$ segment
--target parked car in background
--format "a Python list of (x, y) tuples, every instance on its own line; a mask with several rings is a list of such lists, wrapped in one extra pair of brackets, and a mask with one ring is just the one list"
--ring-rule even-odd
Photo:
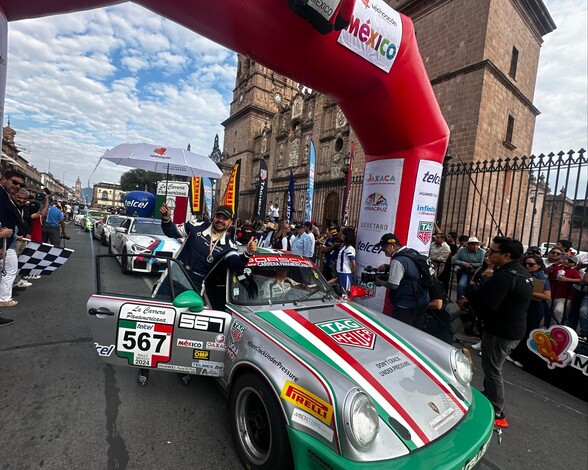
[(110, 214), (94, 222), (93, 237), (100, 240), (101, 244), (105, 246), (110, 246), (110, 238), (112, 231), (122, 223), (127, 217), (122, 215)]
[[(143, 278), (137, 278), (137, 288), (110, 276), (102, 276), (101, 262), (112, 263), (108, 255), (97, 256), (98, 292), (89, 299), (86, 311), (100, 358), (115, 366), (146, 368), (160, 371), (216, 377), (227, 398), (234, 442), (245, 469), (373, 469), (394, 468), (417, 469), (472, 469), (487, 450), (492, 435), (494, 415), (490, 402), (470, 385), (474, 371), (468, 352), (456, 349), (423, 332), (348, 299), (337, 296), (312, 261), (291, 253), (261, 248), (241, 272), (233, 272), (221, 262), (206, 276), (204, 298), (197, 294), (187, 271), (176, 259), (167, 259), (170, 296), (152, 299)], [(147, 295), (130, 295), (140, 289), (144, 289)], [(117, 229), (116, 236), (125, 235), (122, 227)], [(363, 289), (354, 285), (352, 294)], [(122, 223), (132, 228), (131, 219)], [(111, 289), (102, 286), (110, 282)]]
[(115, 254), (130, 255), (140, 254), (157, 256), (157, 258), (146, 259), (141, 256), (125, 256), (119, 257), (123, 273), (137, 272), (142, 273), (159, 273), (165, 270), (167, 265), (166, 258), (173, 258), (182, 244), (177, 240), (168, 237), (163, 233), (159, 219), (127, 217), (123, 222), (110, 233), (110, 252)]
[(94, 225), (95, 221), (99, 220), (104, 217), (110, 214), (102, 210), (89, 209), (87, 214), (80, 218), (80, 227), (85, 231), (91, 231), (94, 229)]

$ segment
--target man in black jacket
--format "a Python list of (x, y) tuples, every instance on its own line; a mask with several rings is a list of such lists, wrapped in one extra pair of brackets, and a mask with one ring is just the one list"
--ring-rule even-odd
[(459, 303), (461, 308), (470, 307), (483, 322), (484, 328), (481, 345), (482, 365), (484, 372), (484, 394), (494, 406), (495, 414), (495, 425), (501, 427), (509, 427), (503, 411), (504, 401), (504, 393), (502, 368), (506, 358), (524, 337), (526, 329), (526, 315), (532, 296), (532, 286), (529, 273), (518, 261), (524, 251), (521, 242), (508, 237), (495, 237), (488, 250), (490, 261), (496, 266), (493, 276), (468, 298), (464, 298)]

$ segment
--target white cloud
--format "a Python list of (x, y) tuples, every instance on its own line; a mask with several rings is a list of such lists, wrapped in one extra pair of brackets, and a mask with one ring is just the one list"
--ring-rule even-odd
[(586, 3), (575, 0), (543, 0), (557, 26), (556, 30), (544, 37), (540, 58), (536, 91), (534, 102), (542, 114), (537, 118), (532, 152), (535, 154), (573, 150), (586, 149), (588, 137), (588, 49), (586, 32), (587, 28), (588, 8)]
[[(39, 169), (45, 172), (50, 166), (53, 174), (71, 186), (79, 175), (84, 185), (102, 153), (120, 143), (145, 141), (167, 146), (184, 147), (190, 142), (193, 151), (209, 155), (216, 134), (223, 139), (222, 121), (227, 118), (235, 78), (236, 58), (234, 53), (170, 21), (131, 3), (109, 8), (9, 23), (9, 52), (5, 112), (17, 133), (16, 143), (27, 151), (22, 155)], [(91, 181), (117, 181), (121, 173), (129, 169), (102, 162)]]

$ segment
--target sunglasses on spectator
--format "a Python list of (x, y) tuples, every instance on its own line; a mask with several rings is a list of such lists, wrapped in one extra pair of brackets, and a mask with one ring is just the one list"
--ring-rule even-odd
[(18, 180), (11, 179), (11, 182), (13, 185), (17, 185), (23, 188), (26, 186), (26, 183), (18, 181)]
[(538, 266), (538, 264), (536, 263), (525, 263), (524, 265), (525, 267), (529, 267)]

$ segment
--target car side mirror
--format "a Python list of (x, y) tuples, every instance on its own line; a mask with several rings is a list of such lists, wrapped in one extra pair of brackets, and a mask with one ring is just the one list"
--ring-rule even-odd
[(355, 285), (351, 287), (348, 297), (350, 301), (351, 300), (356, 297), (362, 298), (366, 297), (367, 293), (366, 289), (360, 286), (356, 285)]
[(116, 230), (116, 232), (122, 233), (126, 233), (127, 231), (127, 229), (123, 227), (117, 227)]
[(201, 312), (204, 308), (204, 301), (200, 295), (193, 291), (185, 291), (180, 294), (174, 298), (173, 303), (174, 307), (181, 308), (188, 308), (192, 312)]

